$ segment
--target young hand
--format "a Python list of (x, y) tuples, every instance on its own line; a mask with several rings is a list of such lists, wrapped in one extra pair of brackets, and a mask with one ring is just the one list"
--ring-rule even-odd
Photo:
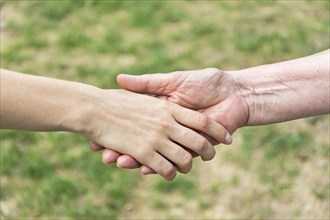
[(94, 109), (89, 117), (91, 120), (83, 133), (87, 137), (103, 146), (108, 146), (112, 149), (123, 154), (129, 155), (138, 162), (151, 168), (166, 179), (170, 180), (175, 178), (176, 166), (179, 172), (186, 173), (190, 171), (192, 164), (192, 156), (186, 149), (190, 150), (201, 156), (203, 160), (209, 160), (213, 158), (215, 154), (215, 150), (209, 141), (196, 131), (203, 133), (212, 138), (217, 142), (229, 144), (231, 141), (229, 133), (219, 124), (205, 115), (169, 102), (153, 97), (122, 90), (102, 90), (102, 92), (95, 97), (94, 103), (91, 103)]

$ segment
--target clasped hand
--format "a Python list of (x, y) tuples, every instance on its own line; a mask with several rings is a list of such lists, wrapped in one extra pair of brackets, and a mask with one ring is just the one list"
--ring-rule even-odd
[(141, 168), (142, 174), (158, 173), (168, 180), (174, 179), (176, 172), (188, 173), (192, 166), (192, 156), (200, 155), (203, 160), (211, 160), (215, 155), (214, 145), (221, 143), (228, 144), (232, 142), (231, 135), (237, 128), (249, 125), (262, 125), (287, 121), (316, 115), (329, 114), (330, 110), (329, 85), (329, 49), (318, 54), (289, 61), (259, 66), (236, 71), (222, 71), (215, 68), (211, 68), (195, 71), (181, 71), (168, 74), (156, 74), (137, 76), (119, 75), (117, 81), (125, 90), (110, 89), (106, 90), (87, 84), (19, 73), (12, 71), (1, 69), (1, 112), (0, 129), (36, 131), (68, 131), (83, 135), (92, 141), (91, 147), (95, 150), (103, 150), (103, 162), (107, 164), (116, 162), (120, 168)]
[[(198, 71), (184, 71), (167, 74), (156, 74), (136, 76), (124, 75), (119, 75), (117, 79), (119, 85), (125, 89), (138, 93), (151, 95), (167, 101), (156, 102), (154, 97), (133, 94), (140, 98), (139, 102), (131, 106), (142, 106), (139, 110), (130, 108), (120, 109), (128, 113), (143, 112), (142, 120), (131, 121), (132, 119), (123, 122), (128, 125), (120, 136), (139, 130), (138, 142), (127, 141), (129, 145), (134, 145), (139, 157), (133, 157), (129, 150), (125, 151), (115, 147), (117, 146), (127, 150), (129, 146), (111, 145), (106, 146), (101, 143), (92, 142), (90, 146), (94, 150), (103, 150), (103, 163), (108, 164), (116, 162), (119, 167), (126, 168), (140, 168), (143, 174), (158, 173), (167, 179), (174, 179), (175, 171), (186, 173), (190, 171), (192, 164), (192, 156), (200, 155), (204, 161), (214, 158), (215, 152), (212, 146), (220, 143), (231, 144), (231, 134), (238, 128), (246, 124), (248, 117), (248, 108), (243, 96), (239, 89), (236, 81), (229, 75), (215, 68), (210, 68)], [(127, 103), (135, 103), (135, 97)], [(204, 137), (193, 130), (199, 131)]]

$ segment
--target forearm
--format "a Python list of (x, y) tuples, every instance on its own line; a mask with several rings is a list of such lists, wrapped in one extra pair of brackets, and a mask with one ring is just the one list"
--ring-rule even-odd
[(40, 131), (57, 131), (61, 130), (78, 132), (83, 127), (82, 114), (85, 108), (90, 106), (82, 103), (87, 103), (91, 93), (97, 88), (85, 84), (42, 77), (23, 74), (1, 69), (1, 112), (0, 128), (5, 129)]
[(330, 110), (330, 106), (329, 57), (329, 50), (317, 54), (294, 60), (267, 65), (237, 71), (227, 72), (233, 76), (249, 107), (249, 119), (246, 125), (257, 125), (273, 123), (291, 120), (316, 115), (327, 114)]

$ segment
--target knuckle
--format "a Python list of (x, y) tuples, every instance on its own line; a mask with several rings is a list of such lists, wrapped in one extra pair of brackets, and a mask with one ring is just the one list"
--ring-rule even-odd
[(203, 114), (199, 114), (198, 119), (197, 118), (198, 123), (201, 127), (202, 128), (206, 128), (210, 122), (209, 118), (205, 115)]
[(169, 122), (167, 121), (163, 121), (165, 122), (160, 122), (160, 127), (161, 131), (168, 131), (173, 129), (173, 125)]
[(206, 152), (208, 150), (209, 146), (209, 142), (204, 138), (197, 137), (195, 140), (196, 150), (200, 153)]
[(182, 159), (182, 165), (185, 167), (189, 167), (191, 165), (192, 161), (192, 155), (188, 153), (186, 153)]
[(156, 149), (163, 145), (164, 139), (164, 132), (154, 132), (152, 133), (151, 133), (149, 137), (145, 140), (146, 144), (145, 144), (146, 146), (149, 150), (154, 149)]
[(144, 158), (148, 158), (150, 159), (154, 157), (154, 153), (155, 153), (152, 148), (148, 146), (146, 146), (139, 148), (137, 151), (137, 159), (139, 159), (144, 161)]
[(159, 135), (160, 134), (155, 134), (154, 136), (153, 134), (147, 142), (146, 145), (148, 149), (154, 148), (156, 147), (158, 143), (157, 138)]

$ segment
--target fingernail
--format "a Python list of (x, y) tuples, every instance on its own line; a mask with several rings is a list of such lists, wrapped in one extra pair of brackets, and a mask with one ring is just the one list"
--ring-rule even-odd
[(226, 144), (231, 144), (232, 142), (232, 136), (228, 133), (227, 133), (225, 138)]

